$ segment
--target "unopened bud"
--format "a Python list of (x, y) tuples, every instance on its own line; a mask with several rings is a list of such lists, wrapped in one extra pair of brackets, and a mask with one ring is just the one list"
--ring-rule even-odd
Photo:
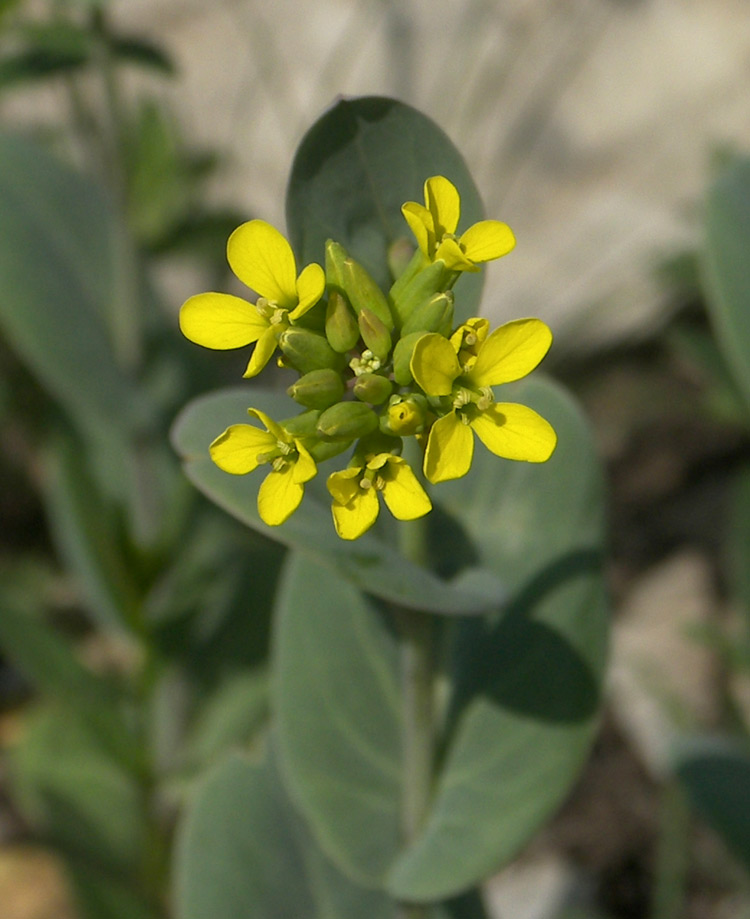
[(296, 327), (290, 327), (283, 332), (279, 339), (279, 347), (289, 364), (302, 374), (306, 374), (313, 370), (325, 368), (340, 369), (344, 366), (345, 362), (342, 356), (334, 351), (324, 336), (313, 331)]
[(325, 409), (341, 399), (344, 392), (344, 383), (339, 373), (331, 368), (323, 368), (308, 372), (302, 376), (287, 389), (287, 394), (301, 405), (314, 409)]
[(424, 430), (428, 409), (425, 399), (415, 394), (403, 399), (399, 397), (393, 397), (387, 411), (387, 422), (385, 426), (393, 434), (399, 436), (410, 436), (420, 433)]
[(392, 383), (385, 377), (379, 374), (371, 373), (365, 373), (357, 378), (353, 388), (353, 392), (356, 398), (362, 401), (375, 405), (383, 403), (391, 394), (393, 390)]
[(422, 259), (414, 260), (415, 248), (413, 241), (406, 237), (400, 237), (393, 242), (388, 248), (387, 253), (387, 260), (389, 269), (393, 278), (398, 279), (402, 278), (407, 271), (412, 267), (412, 273), (416, 272)]
[(400, 385), (405, 386), (409, 385), (413, 379), (410, 366), (412, 355), (417, 342), (425, 333), (421, 331), (413, 332), (399, 340), (394, 349), (393, 356), (393, 373), (395, 381)]
[(310, 410), (284, 420), (279, 423), (282, 428), (289, 434), (294, 437), (307, 437), (315, 434), (320, 412), (316, 410)]
[(321, 463), (338, 455), (348, 449), (351, 444), (351, 440), (342, 440), (330, 441), (320, 440), (316, 432), (315, 441), (311, 440), (305, 443), (306, 448), (316, 463)]
[(358, 324), (354, 314), (343, 294), (333, 288), (329, 294), (328, 302), (326, 310), (325, 327), (326, 336), (332, 348), (339, 353), (345, 353), (353, 348), (359, 339), (360, 333)]
[(385, 362), (389, 357), (391, 349), (391, 336), (389, 330), (376, 314), (367, 307), (363, 307), (358, 316), (358, 325), (364, 342), (367, 347), (381, 362)]
[(404, 323), (401, 331), (404, 336), (416, 331), (429, 332), (435, 332), (449, 336), (453, 321), (454, 294), (451, 290), (434, 294), (421, 304), (417, 306)]
[(348, 254), (342, 245), (328, 238), (325, 247), (325, 263), (326, 285), (341, 292), (344, 288), (343, 265), (344, 261), (348, 258)]
[(450, 273), (442, 261), (438, 260), (429, 264), (421, 270), (407, 283), (398, 288), (395, 284), (391, 290), (390, 297), (393, 313), (399, 326), (403, 326), (415, 309), (427, 300), (434, 294), (444, 290), (450, 277)]
[(326, 440), (345, 440), (349, 441), (366, 435), (378, 427), (378, 417), (370, 407), (362, 402), (340, 402), (323, 411), (318, 419), (317, 433)]
[(371, 310), (383, 323), (389, 331), (394, 328), (393, 318), (386, 297), (378, 285), (365, 268), (349, 256), (342, 264), (343, 289), (358, 316), (364, 308)]

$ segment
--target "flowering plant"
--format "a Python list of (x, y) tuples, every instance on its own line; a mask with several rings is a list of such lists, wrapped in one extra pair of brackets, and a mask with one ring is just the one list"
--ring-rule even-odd
[[(245, 523), (290, 549), (273, 608), (272, 701), (268, 749), (261, 765), (230, 757), (200, 787), (185, 826), (177, 875), (178, 905), (187, 919), (227, 914), (453, 919), (484, 916), (476, 885), (520, 848), (571, 785), (591, 737), (596, 713), (606, 623), (599, 558), (602, 535), (600, 479), (588, 429), (569, 396), (534, 371), (551, 347), (551, 330), (538, 318), (511, 319), (494, 327), (478, 310), (484, 264), (511, 253), (516, 241), (507, 224), (484, 218), (478, 193), (456, 149), (433, 123), (409, 107), (383, 98), (339, 102), (310, 129), (295, 156), (287, 193), (287, 238), (263, 220), (250, 220), (229, 237), (228, 257), (233, 273), (258, 296), (211, 292), (192, 296), (180, 310), (181, 331), (197, 345), (222, 350), (251, 348), (243, 386), (211, 393), (186, 406), (172, 435), (189, 477), (207, 496)], [(290, 859), (300, 865), (294, 894), (275, 866)], [(264, 367), (264, 378), (285, 375), (286, 394), (255, 379)], [(232, 872), (238, 850), (248, 854), (241, 871)]]
[(457, 238), (455, 234), (460, 218), (460, 196), (454, 184), (444, 176), (432, 176), (424, 182), (425, 206), (406, 201), (401, 209), (419, 245), (388, 291), (382, 291), (366, 269), (333, 240), (326, 241), (325, 269), (312, 262), (297, 276), (294, 254), (285, 237), (261, 219), (240, 226), (228, 240), (228, 260), (238, 278), (259, 295), (254, 304), (226, 293), (206, 293), (191, 297), (181, 308), (180, 323), (183, 333), (195, 343), (214, 349), (230, 349), (256, 343), (244, 376), (258, 375), (278, 347), (280, 365), (300, 374), (287, 393), (306, 410), (292, 419), (276, 422), (254, 407), (248, 411), (266, 427), (232, 424), (209, 445), (212, 459), (225, 473), (246, 474), (267, 463), (271, 469), (258, 494), (258, 514), (267, 525), (279, 525), (289, 518), (303, 500), (304, 485), (317, 474), (316, 462), (355, 447), (349, 466), (328, 476), (335, 530), (342, 539), (355, 540), (374, 524), (379, 512), (377, 490), (397, 520), (412, 520), (429, 512), (432, 502), (402, 454), (406, 438), (415, 438), (424, 449), (423, 474), (431, 484), (461, 477), (470, 470), (473, 452), (473, 432), (494, 455), (540, 463), (550, 458), (557, 440), (551, 425), (530, 407), (496, 400), (491, 387), (523, 378), (539, 364), (553, 340), (548, 327), (538, 319), (516, 320), (489, 332), (487, 322), (474, 317), (454, 328), (454, 285), (463, 271), (479, 272), (479, 264), (506, 255), (516, 243), (509, 226), (491, 219), (477, 222)]

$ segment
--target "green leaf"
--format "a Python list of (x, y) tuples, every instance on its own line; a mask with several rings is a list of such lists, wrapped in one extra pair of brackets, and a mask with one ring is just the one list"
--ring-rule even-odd
[(186, 742), (186, 758), (191, 767), (204, 768), (231, 748), (246, 746), (268, 720), (269, 713), (267, 668), (258, 667), (253, 670), (239, 672), (227, 677), (199, 709)]
[(478, 445), (470, 474), (440, 490), (442, 507), (478, 554), (478, 563), (491, 569), (511, 587), (512, 599), (502, 616), (457, 624), (449, 742), (424, 834), (392, 869), (387, 888), (399, 898), (437, 899), (473, 884), (512, 859), (561, 802), (575, 780), (593, 737), (606, 652), (608, 617), (602, 568), (604, 530), (602, 476), (588, 425), (569, 395), (542, 377), (498, 389), (501, 399), (530, 405), (550, 421), (558, 432), (558, 448), (549, 463), (538, 465), (499, 460)]
[(55, 452), (50, 453), (49, 474), (45, 480), (46, 506), (52, 533), (62, 556), (78, 578), (88, 601), (87, 609), (100, 625), (109, 629), (129, 629), (134, 622), (140, 599), (137, 585), (133, 579), (119, 538), (120, 532), (111, 507), (106, 504), (87, 472), (86, 465), (82, 459), (83, 449), (71, 439), (59, 438)]
[(117, 368), (105, 319), (114, 289), (113, 249), (114, 218), (95, 186), (57, 161), (41, 147), (17, 137), (0, 134), (0, 325), (8, 340), (49, 393), (90, 437), (101, 442), (114, 431), (133, 425), (141, 408), (137, 394)]
[(402, 721), (398, 645), (387, 618), (351, 584), (329, 575), (323, 576), (313, 561), (295, 554), (286, 571), (276, 610), (274, 708), (276, 712), (279, 754), (293, 799), (302, 809), (324, 851), (357, 882), (369, 885), (380, 883), (400, 847), (401, 751)]
[(705, 215), (705, 243), (701, 256), (700, 264), (710, 318), (720, 346), (747, 403), (750, 404), (750, 325), (747, 321), (747, 307), (750, 302), (750, 260), (746, 257), (750, 247), (750, 158), (738, 158), (724, 170), (709, 192)]
[(163, 910), (147, 903), (145, 897), (135, 891), (132, 878), (113, 877), (111, 873), (97, 871), (87, 860), (68, 857), (66, 861), (66, 869), (71, 882), (82, 919), (163, 919)]
[[(396, 100), (380, 97), (365, 97), (338, 101), (308, 130), (295, 155), (287, 191), (286, 212), (290, 241), (302, 263), (323, 262), (325, 240), (331, 238), (343, 245), (370, 273), (385, 291), (393, 281), (386, 262), (388, 245), (403, 237), (415, 242), (400, 210), (403, 203), (413, 200), (423, 204), (425, 179), (442, 174), (455, 184), (461, 195), (462, 220), (458, 228), (462, 231), (484, 217), (479, 194), (464, 161), (449, 137), (427, 116)], [(461, 277), (456, 288), (456, 322), (477, 314), (484, 276), (480, 273)]]
[(247, 406), (259, 408), (275, 419), (286, 418), (299, 407), (282, 395), (258, 388), (221, 390), (190, 403), (178, 418), (173, 430), (173, 444), (184, 460), (187, 475), (199, 489), (217, 504), (251, 527), (278, 541), (312, 555), (326, 566), (348, 578), (361, 589), (405, 605), (441, 613), (461, 615), (475, 614), (496, 606), (504, 595), (501, 586), (492, 580), (477, 582), (475, 589), (460, 589), (407, 561), (394, 547), (393, 530), (385, 519), (372, 531), (354, 542), (342, 541), (335, 533), (331, 519), (330, 498), (324, 486), (326, 471), (321, 467), (316, 479), (308, 486), (301, 506), (283, 526), (269, 527), (260, 520), (256, 504), (258, 489), (265, 475), (262, 468), (247, 476), (229, 475), (218, 468), (209, 458), (208, 445), (227, 426), (247, 419)]
[[(745, 466), (740, 471), (733, 485), (731, 499), (729, 503), (729, 523), (727, 535), (728, 576), (733, 597), (739, 604), (745, 619), (745, 647), (750, 646), (750, 467)], [(737, 651), (737, 641), (731, 641)]]
[(545, 465), (504, 462), (477, 446), (474, 468), (465, 479), (436, 488), (434, 496), (443, 498), (443, 511), (430, 518), (432, 548), (444, 568), (462, 568), (470, 582), (476, 565), (490, 568), (512, 586), (511, 600), (502, 616), (447, 621), (454, 628), (453, 653), (444, 676), (448, 702), (446, 731), (441, 738), (442, 764), (425, 830), (409, 850), (400, 850), (401, 718), (398, 639), (384, 612), (350, 586), (316, 570), (312, 562), (298, 555), (289, 565), (277, 605), (274, 694), (281, 761), (293, 800), (303, 810), (320, 845), (342, 870), (361, 883), (383, 884), (396, 899), (437, 902), (475, 885), (515, 855), (563, 799), (576, 777), (592, 739), (606, 648), (607, 620), (601, 564), (603, 530), (601, 476), (588, 427), (569, 397), (542, 378), (505, 389), (504, 395), (535, 407), (555, 425), (561, 442), (553, 459)]
[(285, 919), (349, 919), (360, 916), (369, 919), (396, 919), (392, 902), (381, 893), (356, 887), (327, 863), (288, 805), (272, 764), (257, 765), (234, 753), (208, 774), (199, 787), (178, 833), (174, 869), (176, 912), (178, 919)]
[(84, 858), (101, 872), (127, 873), (139, 867), (147, 834), (142, 805), (142, 792), (131, 775), (118, 764), (101, 745), (99, 736), (86, 721), (86, 712), (54, 703), (43, 708), (26, 724), (23, 740), (12, 759), (13, 786), (24, 814), (43, 835), (65, 854), (75, 859)]
[(746, 868), (750, 870), (750, 749), (747, 745), (720, 738), (700, 738), (683, 744), (675, 756), (675, 771), (685, 787), (696, 810), (722, 838), (728, 847)]

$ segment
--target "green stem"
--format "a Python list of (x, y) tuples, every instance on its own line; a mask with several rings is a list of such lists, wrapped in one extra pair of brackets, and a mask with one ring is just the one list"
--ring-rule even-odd
[(652, 919), (679, 919), (684, 913), (690, 852), (690, 811), (683, 792), (676, 780), (672, 779), (667, 782), (662, 791), (659, 838), (657, 847), (653, 896), (650, 915)]
[(104, 152), (104, 166), (113, 195), (117, 218), (112, 241), (114, 280), (112, 307), (112, 332), (114, 348), (119, 366), (127, 372), (135, 372), (140, 365), (142, 354), (140, 319), (140, 295), (138, 255), (127, 225), (128, 199), (128, 173), (126, 157), (127, 116), (118, 81), (116, 62), (112, 51), (108, 27), (103, 11), (98, 9), (92, 14), (92, 30), (96, 38), (94, 61), (101, 85), (104, 103), (101, 122), (102, 140)]
[[(407, 846), (418, 838), (428, 815), (433, 778), (434, 732), (435, 624), (430, 614), (399, 607), (397, 617), (401, 641), (401, 657), (404, 710), (403, 743), (402, 830), (404, 841)], [(424, 520), (401, 524), (401, 547), (404, 555), (419, 565), (426, 562), (426, 532)], [(401, 904), (400, 919), (426, 919), (429, 907), (419, 904)]]

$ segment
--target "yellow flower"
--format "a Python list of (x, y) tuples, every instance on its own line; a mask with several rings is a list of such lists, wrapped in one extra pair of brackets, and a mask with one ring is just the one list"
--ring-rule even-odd
[(529, 407), (513, 403), (496, 403), (491, 387), (521, 379), (536, 367), (549, 349), (552, 338), (549, 328), (539, 319), (522, 319), (507, 323), (486, 336), (485, 320), (470, 320), (449, 340), (435, 333), (427, 334), (417, 341), (411, 361), (411, 370), (415, 380), (428, 396), (442, 398), (443, 407), (450, 410), (433, 424), (430, 430), (424, 460), (424, 475), (432, 483), (463, 477), (470, 468), (474, 449), (473, 431), (491, 452), (501, 457), (532, 462), (544, 462), (550, 457), (556, 445), (556, 435), (550, 424)]
[(431, 510), (431, 502), (408, 463), (401, 457), (386, 453), (378, 453), (368, 457), (362, 465), (352, 466), (342, 471), (331, 474), (327, 481), (327, 487), (333, 498), (332, 513), (337, 534), (343, 539), (352, 540), (359, 538), (375, 523), (379, 513), (378, 493), (381, 493), (390, 512), (399, 520), (411, 520), (421, 517)]
[(266, 524), (273, 526), (280, 525), (296, 510), (303, 498), (305, 484), (317, 474), (317, 468), (315, 462), (299, 440), (292, 436), (263, 412), (250, 408), (249, 414), (259, 419), (265, 427), (265, 431), (253, 425), (247, 424), (232, 425), (210, 444), (210, 455), (215, 464), (227, 473), (242, 475), (253, 471), (261, 464), (270, 464), (270, 471), (259, 489), (257, 501), (259, 515)]
[(315, 263), (309, 265), (297, 276), (296, 262), (290, 244), (274, 227), (262, 220), (253, 220), (243, 224), (232, 233), (227, 244), (227, 255), (230, 266), (239, 280), (260, 295), (255, 305), (234, 295), (212, 292), (199, 294), (188, 299), (180, 310), (180, 328), (188, 339), (205, 347), (222, 350), (236, 348), (257, 342), (244, 376), (253, 377), (265, 367), (276, 348), (280, 334), (320, 300), (325, 286), (324, 270)]
[(431, 262), (442, 260), (450, 270), (479, 272), (478, 264), (499, 258), (512, 250), (515, 245), (515, 238), (511, 229), (504, 223), (493, 220), (483, 220), (473, 225), (459, 237), (455, 236), (460, 216), (460, 196), (455, 186), (444, 176), (435, 176), (426, 180), (424, 187), (425, 205), (421, 205), (416, 202), (407, 202), (402, 207), (402, 212), (413, 233), (424, 256)]

